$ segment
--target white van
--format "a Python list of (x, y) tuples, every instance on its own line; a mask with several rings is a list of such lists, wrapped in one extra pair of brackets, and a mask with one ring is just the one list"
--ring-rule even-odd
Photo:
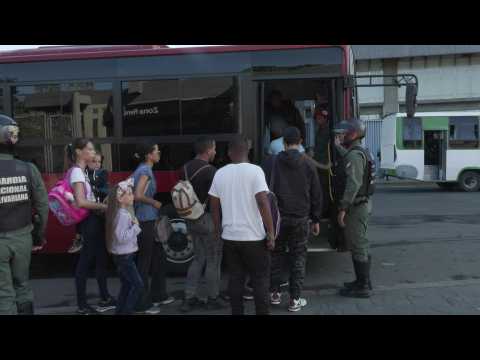
[(405, 179), (409, 179), (428, 182), (435, 182), (440, 186), (446, 188), (453, 188), (458, 185), (464, 191), (472, 192), (480, 190), (480, 158), (479, 129), (480, 111), (463, 111), (459, 112), (417, 113), (414, 118), (409, 118), (404, 114), (394, 114), (386, 116), (383, 120), (381, 146), (381, 168), (387, 175)]

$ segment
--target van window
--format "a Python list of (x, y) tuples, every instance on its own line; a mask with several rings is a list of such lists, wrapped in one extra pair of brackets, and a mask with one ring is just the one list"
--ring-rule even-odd
[(422, 149), (423, 143), (423, 137), (422, 122), (421, 118), (403, 118), (403, 145), (405, 149)]
[(475, 149), (479, 147), (479, 117), (467, 117), (450, 117), (449, 122), (449, 147), (452, 149)]

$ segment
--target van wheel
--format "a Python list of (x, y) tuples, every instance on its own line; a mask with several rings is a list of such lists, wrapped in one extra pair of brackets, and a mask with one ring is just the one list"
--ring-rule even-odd
[(474, 192), (479, 191), (480, 187), (480, 177), (478, 173), (470, 171), (468, 171), (463, 173), (460, 177), (459, 181), (459, 185), (462, 190), (466, 192)]

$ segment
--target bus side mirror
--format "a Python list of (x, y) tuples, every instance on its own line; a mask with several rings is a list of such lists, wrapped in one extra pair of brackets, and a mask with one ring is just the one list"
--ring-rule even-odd
[(415, 116), (416, 109), (417, 105), (417, 95), (418, 91), (417, 86), (416, 84), (407, 84), (406, 91), (406, 109), (407, 117), (412, 118)]

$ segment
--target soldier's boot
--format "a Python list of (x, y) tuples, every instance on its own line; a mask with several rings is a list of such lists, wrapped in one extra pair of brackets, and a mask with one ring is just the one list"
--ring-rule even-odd
[(346, 288), (340, 290), (340, 295), (345, 297), (360, 298), (369, 298), (371, 295), (369, 284), (370, 279), (369, 274), (369, 262), (358, 262), (356, 261), (358, 269), (358, 273), (359, 277), (357, 285), (350, 289)]
[(371, 291), (373, 290), (373, 289), (370, 276), (371, 270), (372, 257), (370, 254), (368, 257), (368, 286)]
[(34, 310), (33, 303), (31, 302), (21, 304), (17, 303), (17, 311), (18, 315), (34, 315)]
[(352, 257), (352, 260), (354, 269), (355, 277), (355, 281), (351, 282), (345, 282), (344, 284), (344, 288), (348, 289), (352, 289), (353, 288), (357, 285), (359, 278), (358, 267), (357, 262), (353, 259), (353, 255)]

